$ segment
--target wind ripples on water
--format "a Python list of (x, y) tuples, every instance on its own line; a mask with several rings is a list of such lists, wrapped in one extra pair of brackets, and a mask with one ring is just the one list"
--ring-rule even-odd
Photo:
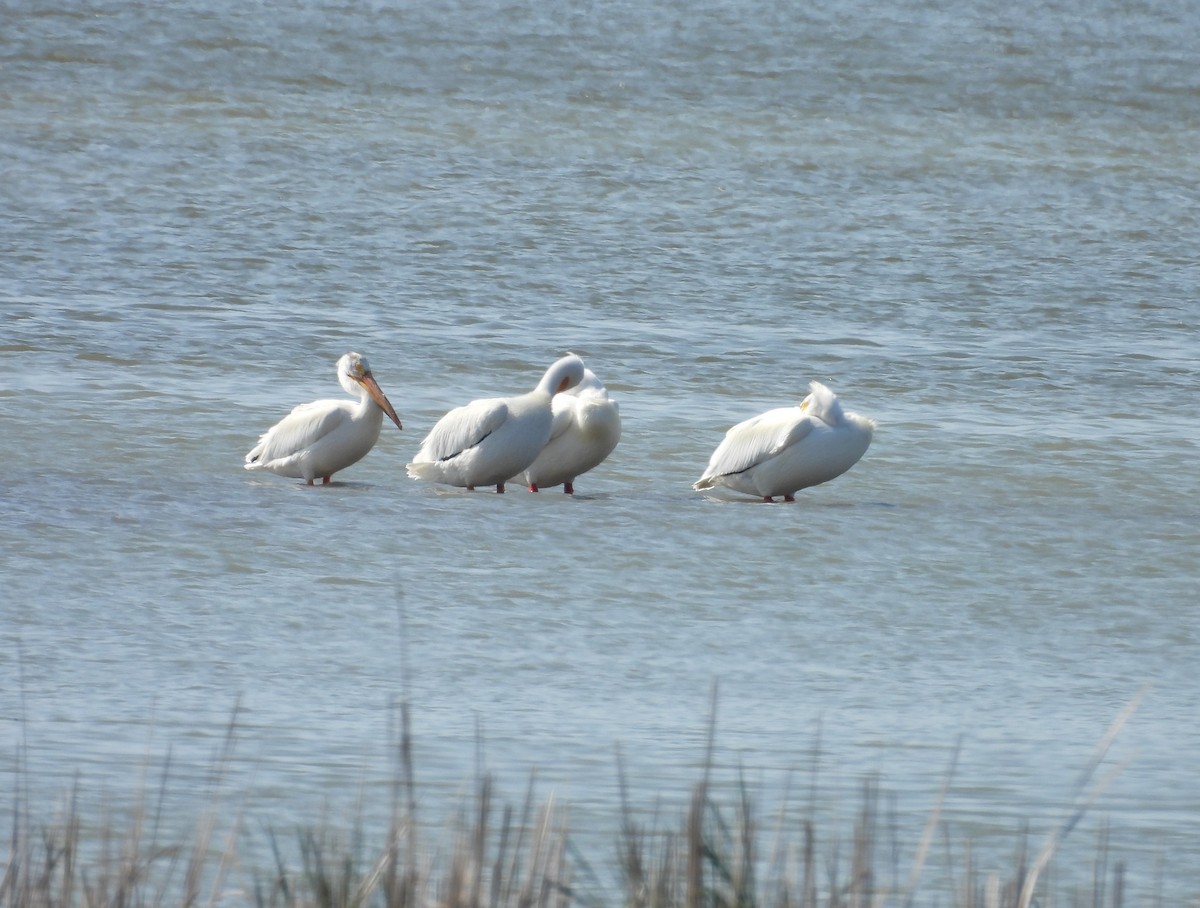
[[(1102, 730), (1145, 684), (1150, 690), (1112, 760), (1129, 763), (1101, 803), (1146, 892), (1159, 854), (1186, 851), (1200, 835), (1195, 765), (1197, 488), (1196, 132), (1200, 124), (1200, 20), (1178, 5), (1097, 0), (983, 11), (958, 3), (840, 1), (826, 9), (710, 0), (688, 6), (609, 0), (570, 9), (461, 0), (418, 6), (80, 0), (50, 9), (9, 2), (0, 36), (0, 209), (0, 375), (0, 527), (4, 765), (22, 764), (52, 797), (74, 777), (117, 791), (161, 748), (195, 791), (239, 704), (236, 790), (287, 828), (322, 798), (388, 790), (396, 697), (413, 700), (420, 772), (433, 801), (458, 791), (480, 760), (518, 791), (532, 766), (606, 846), (616, 808), (616, 749), (636, 795), (684, 797), (703, 757), (712, 683), (718, 683), (718, 759), (761, 782), (769, 805), (789, 774), (814, 772), (836, 802), (875, 770), (919, 828), (959, 736), (963, 746), (948, 815), (982, 836), (1051, 825)], [(474, 495), (411, 483), (402, 468), (440, 414), (475, 397), (523, 392), (567, 349), (582, 354), (620, 403), (625, 435), (612, 459), (577, 484), (579, 495)], [(871, 450), (849, 474), (785, 507), (691, 492), (710, 452), (733, 422), (800, 399), (813, 378), (880, 423)], [(243, 472), (243, 452), (295, 403), (337, 395), (332, 363), (350, 348), (365, 354), (406, 425), (325, 490)], [(1194, 896), (1200, 877), (1176, 864), (1170, 892)]]

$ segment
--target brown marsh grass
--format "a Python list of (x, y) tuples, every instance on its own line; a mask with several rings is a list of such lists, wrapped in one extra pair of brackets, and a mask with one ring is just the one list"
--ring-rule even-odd
[[(360, 829), (347, 835), (325, 822), (296, 833), (294, 866), (284, 857), (285, 843), (272, 832), (273, 869), (241, 868), (238, 858), (243, 817), (223, 818), (218, 793), (188, 842), (163, 842), (161, 815), (169, 780), (165, 769), (153, 797), (138, 797), (131, 808), (85, 823), (74, 787), (57, 816), (39, 819), (17, 792), (0, 883), (0, 908), (109, 908), (175, 906), (286, 908), (688, 908), (875, 908), (931, 904), (971, 908), (1027, 908), (1059, 905), (1119, 908), (1125, 904), (1125, 868), (1111, 859), (1103, 832), (1084, 884), (1060, 894), (1048, 883), (1060, 846), (1111, 781), (1095, 777), (1113, 740), (1138, 703), (1135, 699), (1102, 738), (1081, 775), (1076, 796), (1062, 823), (1035, 852), (1023, 832), (1016, 833), (1010, 860), (1002, 870), (980, 868), (970, 841), (954, 841), (941, 816), (954, 771), (953, 759), (919, 837), (906, 844), (889, 821), (878, 779), (865, 779), (849, 834), (823, 833), (814, 814), (789, 824), (781, 817), (766, 830), (746, 784), (739, 780), (723, 798), (712, 781), (713, 722), (703, 770), (677, 820), (645, 822), (630, 801), (622, 764), (617, 759), (622, 818), (614, 853), (586, 858), (574, 850), (564, 810), (552, 797), (538, 801), (532, 781), (519, 808), (497, 803), (491, 776), (480, 772), (458, 819), (433, 834), (418, 822), (407, 706), (402, 703), (398, 767), (390, 826), (375, 842)], [(215, 793), (231, 754), (236, 715), (211, 775)], [(936, 849), (948, 871), (930, 880), (929, 858)]]

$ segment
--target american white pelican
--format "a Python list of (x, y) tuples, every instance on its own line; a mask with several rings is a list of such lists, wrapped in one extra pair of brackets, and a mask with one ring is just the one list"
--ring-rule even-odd
[(477, 486), (496, 486), (496, 492), (503, 492), (506, 481), (522, 472), (534, 461), (549, 439), (553, 420), (552, 395), (577, 385), (584, 376), (584, 363), (577, 355), (570, 354), (554, 362), (533, 391), (514, 397), (481, 399), (451, 410), (439, 420), (424, 440), (412, 463), (407, 464), (407, 472), (413, 478), (473, 489)]
[(875, 426), (874, 420), (843, 409), (836, 395), (822, 383), (810, 382), (811, 392), (798, 407), (773, 409), (733, 426), (714, 452), (703, 475), (692, 487), (699, 491), (723, 485), (733, 490), (762, 496), (766, 502), (781, 494), (785, 501), (793, 501), (797, 490), (826, 482), (844, 473), (860, 459), (870, 444)]
[(379, 437), (384, 413), (402, 430), (402, 423), (373, 376), (367, 360), (358, 353), (349, 352), (337, 360), (338, 381), (347, 393), (360, 397), (357, 404), (344, 400), (320, 400), (296, 406), (290, 414), (266, 432), (245, 458), (245, 470), (267, 470), (283, 476), (305, 479), (312, 486), (316, 477), (322, 477), (322, 484), (329, 484), (332, 474), (357, 462), (369, 452)]
[(523, 473), (524, 481), (532, 492), (562, 484), (566, 494), (574, 494), (573, 480), (597, 466), (613, 451), (622, 435), (618, 404), (609, 398), (606, 388), (590, 369), (585, 369), (583, 379), (577, 386), (554, 396), (552, 401), (553, 421), (549, 440), (536, 459)]

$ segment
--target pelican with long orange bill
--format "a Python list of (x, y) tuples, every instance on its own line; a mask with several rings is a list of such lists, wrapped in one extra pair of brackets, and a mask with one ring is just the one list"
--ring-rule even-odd
[(374, 377), (366, 358), (353, 351), (342, 356), (337, 363), (338, 380), (347, 393), (359, 398), (357, 404), (346, 400), (324, 399), (297, 406), (284, 419), (267, 431), (245, 458), (245, 470), (266, 470), (283, 476), (304, 479), (310, 487), (319, 476), (323, 485), (328, 485), (333, 474), (359, 461), (372, 449), (379, 437), (384, 413), (399, 429), (403, 428), (401, 421)]

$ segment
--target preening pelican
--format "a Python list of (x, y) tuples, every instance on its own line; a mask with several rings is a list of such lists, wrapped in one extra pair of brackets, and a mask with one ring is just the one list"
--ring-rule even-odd
[(364, 457), (378, 440), (384, 413), (402, 430), (402, 423), (373, 376), (367, 360), (358, 353), (352, 352), (342, 355), (337, 364), (338, 381), (347, 392), (359, 398), (357, 404), (344, 400), (320, 400), (295, 407), (290, 414), (266, 432), (245, 458), (245, 470), (267, 470), (286, 477), (303, 478), (310, 487), (321, 476), (323, 484), (329, 484), (332, 474), (353, 464)]
[(523, 479), (532, 492), (562, 484), (566, 494), (574, 494), (573, 481), (598, 465), (613, 451), (622, 435), (618, 404), (609, 398), (606, 388), (590, 369), (585, 369), (582, 381), (573, 388), (555, 395), (552, 401), (553, 421), (549, 440), (536, 459), (523, 473)]
[(533, 391), (514, 397), (481, 399), (451, 410), (435, 424), (406, 470), (411, 477), (467, 488), (496, 485), (496, 492), (503, 492), (506, 481), (521, 473), (534, 461), (549, 439), (553, 420), (551, 400), (554, 395), (575, 386), (583, 379), (585, 366), (580, 357), (570, 354), (559, 359), (549, 368)]
[(797, 490), (826, 482), (844, 473), (860, 459), (870, 444), (875, 426), (874, 420), (843, 409), (836, 395), (825, 384), (810, 382), (810, 394), (796, 407), (773, 409), (733, 426), (713, 453), (704, 475), (692, 486), (698, 491), (723, 485), (736, 491), (762, 496), (765, 501), (782, 494), (785, 501), (792, 501)]

